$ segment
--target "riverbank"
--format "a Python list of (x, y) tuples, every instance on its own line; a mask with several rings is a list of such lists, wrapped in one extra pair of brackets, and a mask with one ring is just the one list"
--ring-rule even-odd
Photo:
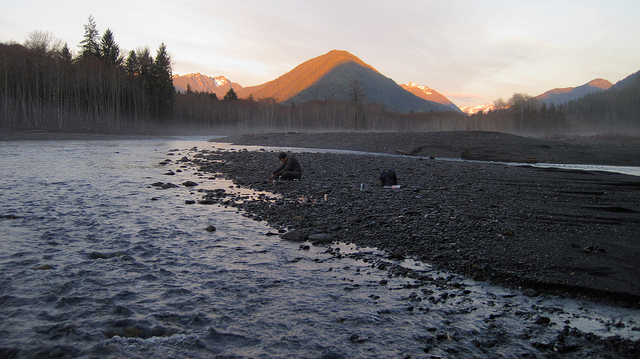
[(388, 133), (369, 132), (357, 133), (279, 133), (253, 134), (228, 137), (227, 140), (237, 144), (339, 149), (394, 154), (407, 154), (425, 157), (448, 158), (460, 158), (463, 153), (475, 159), (491, 161), (583, 164), (597, 164), (623, 166), (640, 166), (640, 138), (582, 137), (555, 138), (549, 139), (523, 137), (509, 134), (493, 132), (453, 132), (433, 132), (411, 133), (404, 132)]
[[(617, 154), (614, 145), (556, 144), (514, 136), (489, 133), (375, 134), (317, 134), (251, 135), (222, 139), (239, 145), (299, 146), (333, 148), (388, 153), (401, 149), (430, 157), (339, 154), (292, 152), (302, 163), (304, 171), (302, 181), (272, 183), (265, 180), (272, 168), (278, 165), (277, 154), (270, 151), (215, 151), (195, 160), (202, 172), (222, 172), (240, 185), (279, 194), (284, 198), (276, 204), (266, 201), (247, 201), (240, 206), (255, 218), (267, 221), (277, 228), (306, 235), (322, 234), (333, 239), (381, 249), (398, 258), (408, 256), (472, 278), (524, 289), (610, 301), (623, 305), (639, 306), (640, 300), (640, 178), (603, 172), (570, 171), (488, 163), (439, 161), (438, 156), (451, 157), (466, 143), (479, 144), (489, 151), (500, 152), (512, 147), (512, 153), (538, 148), (542, 151), (532, 154), (550, 163), (546, 156), (554, 156), (558, 162), (567, 162), (566, 158), (582, 159), (595, 153), (607, 163), (635, 163), (630, 156), (635, 145), (623, 146), (628, 150)], [(401, 189), (386, 189), (376, 186), (380, 171), (391, 168), (397, 173)], [(434, 139), (443, 136), (440, 142), (424, 145), (425, 138)], [(571, 153), (577, 148), (586, 148), (583, 152)]]

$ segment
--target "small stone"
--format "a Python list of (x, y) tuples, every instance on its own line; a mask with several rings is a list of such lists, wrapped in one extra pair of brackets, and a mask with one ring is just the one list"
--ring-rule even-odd
[(191, 187), (198, 186), (198, 183), (191, 181), (187, 181), (183, 183), (183, 186), (187, 187)]
[(531, 297), (535, 297), (539, 295), (539, 293), (533, 289), (529, 289), (531, 288), (523, 290), (522, 294), (525, 296)]
[(213, 232), (216, 231), (216, 227), (212, 225), (210, 225), (206, 227), (205, 230), (209, 232)]

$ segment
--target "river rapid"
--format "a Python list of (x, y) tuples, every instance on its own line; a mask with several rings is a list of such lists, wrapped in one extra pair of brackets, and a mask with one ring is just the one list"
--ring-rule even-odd
[[(143, 140), (73, 141), (16, 141), (0, 143), (0, 358), (150, 358), (405, 358), (546, 357), (545, 353), (566, 353), (566, 357), (614, 356), (603, 343), (586, 347), (574, 330), (597, 339), (640, 340), (640, 311), (554, 296), (528, 296), (519, 291), (492, 286), (436, 270), (427, 263), (395, 260), (377, 250), (339, 243), (322, 246), (284, 241), (267, 224), (246, 217), (233, 203), (212, 205), (190, 204), (202, 198), (203, 191), (233, 192), (269, 200), (271, 195), (238, 188), (219, 176), (205, 176), (178, 161), (197, 152), (192, 148), (232, 147), (195, 138)], [(427, 281), (392, 275), (386, 268), (407, 267), (432, 279)], [(159, 182), (176, 184), (175, 188), (158, 187)], [(197, 182), (197, 186), (183, 186), (186, 181)]]

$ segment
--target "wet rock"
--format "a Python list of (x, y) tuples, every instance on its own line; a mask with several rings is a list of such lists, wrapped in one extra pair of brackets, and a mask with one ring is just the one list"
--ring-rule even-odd
[(309, 235), (308, 240), (310, 241), (315, 245), (323, 244), (327, 244), (333, 242), (333, 240), (331, 236), (325, 233), (321, 233), (317, 234)]
[(209, 232), (213, 232), (216, 231), (216, 227), (212, 225), (210, 225), (206, 227), (205, 230)]
[(92, 259), (108, 259), (125, 256), (127, 254), (123, 252), (106, 253), (94, 252), (93, 252), (89, 254), (89, 258)]
[(352, 334), (349, 338), (349, 341), (355, 344), (360, 344), (365, 342), (368, 341), (368, 338), (360, 337), (360, 336), (356, 334)]
[(156, 182), (150, 185), (153, 187), (156, 187), (162, 189), (167, 189), (180, 187), (176, 185), (169, 182), (165, 183), (163, 182)]
[(532, 289), (529, 288), (522, 291), (522, 294), (525, 296), (531, 297), (535, 297), (539, 295), (539, 294), (536, 290)]
[(282, 239), (290, 241), (299, 242), (306, 241), (307, 237), (304, 233), (297, 231), (290, 231), (280, 236)]
[(54, 267), (48, 264), (43, 264), (45, 265), (40, 265), (32, 268), (35, 270), (50, 270)]
[(198, 186), (198, 183), (191, 181), (187, 181), (183, 183), (183, 186), (187, 187), (191, 187)]
[(185, 200), (185, 204), (190, 205), (190, 204), (194, 204), (197, 202), (194, 200)]
[(540, 325), (549, 325), (551, 322), (550, 318), (542, 316), (536, 319), (534, 323)]

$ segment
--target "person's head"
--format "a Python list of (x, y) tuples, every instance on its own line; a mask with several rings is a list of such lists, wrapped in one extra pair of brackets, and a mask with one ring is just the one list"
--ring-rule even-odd
[(287, 158), (287, 154), (285, 152), (281, 152), (278, 157), (280, 161), (285, 162)]

